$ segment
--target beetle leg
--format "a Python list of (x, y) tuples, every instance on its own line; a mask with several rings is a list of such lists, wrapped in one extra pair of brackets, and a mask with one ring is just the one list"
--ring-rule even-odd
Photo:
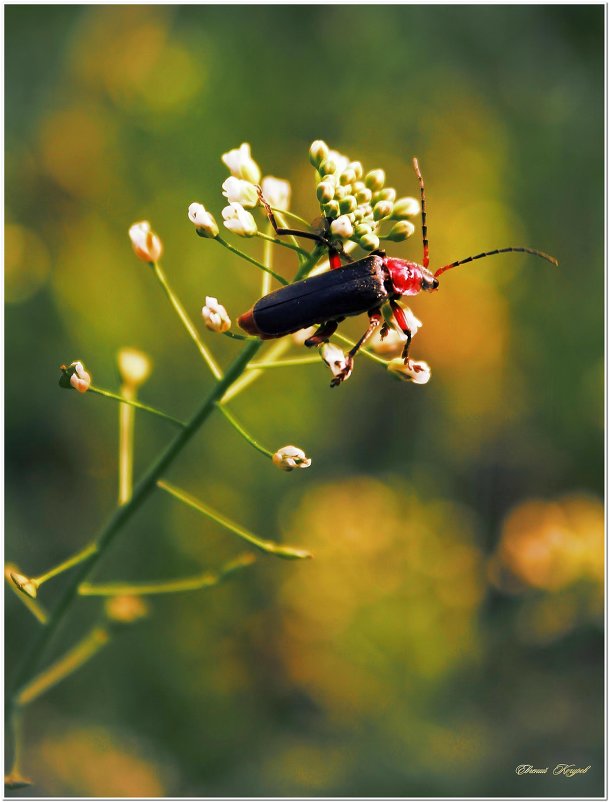
[(291, 235), (311, 239), (327, 246), (328, 242), (327, 238), (321, 235), (309, 232), (279, 227), (270, 205), (264, 197), (260, 186), (256, 185), (259, 199), (265, 210), (267, 216), (277, 235)]
[(404, 312), (400, 306), (394, 301), (390, 301), (390, 305), (393, 313), (394, 318), (399, 328), (405, 335), (407, 339), (402, 354), (402, 358), (407, 365), (408, 363), (408, 356), (412, 335), (410, 328), (408, 326)]
[(337, 386), (347, 379), (351, 375), (353, 368), (354, 357), (360, 349), (368, 340), (383, 320), (380, 310), (376, 309), (369, 312), (370, 322), (365, 332), (359, 340), (348, 353), (345, 358), (345, 367), (331, 382), (330, 386), (333, 387)]
[(306, 340), (304, 344), (307, 347), (319, 346), (323, 343), (328, 341), (331, 336), (336, 330), (339, 324), (344, 318), (329, 321), (322, 324), (313, 335)]

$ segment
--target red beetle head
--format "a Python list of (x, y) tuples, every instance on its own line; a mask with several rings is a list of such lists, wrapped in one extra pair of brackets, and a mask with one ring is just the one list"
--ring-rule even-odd
[(415, 295), (422, 291), (433, 291), (438, 288), (439, 282), (428, 269), (414, 262), (395, 258), (386, 258), (384, 263), (388, 271), (396, 293), (409, 296)]

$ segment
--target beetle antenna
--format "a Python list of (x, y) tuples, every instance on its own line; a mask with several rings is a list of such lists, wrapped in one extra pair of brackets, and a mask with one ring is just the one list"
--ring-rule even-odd
[(423, 244), (423, 266), (428, 269), (429, 263), (429, 244), (427, 236), (426, 211), (425, 191), (423, 179), (416, 156), (413, 160), (413, 166), (419, 182), (421, 198), (421, 215)]
[(478, 254), (462, 260), (456, 261), (440, 268), (434, 272), (434, 277), (437, 277), (448, 270), (472, 261), (501, 253), (514, 252), (523, 252), (538, 256), (556, 266), (558, 265), (558, 260), (554, 257), (538, 250), (522, 247), (508, 247)]

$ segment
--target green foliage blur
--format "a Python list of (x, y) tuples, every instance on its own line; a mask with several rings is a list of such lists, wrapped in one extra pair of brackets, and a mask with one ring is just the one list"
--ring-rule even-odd
[[(90, 541), (116, 503), (117, 408), (112, 401), (58, 390), (59, 364), (81, 358), (99, 385), (117, 389), (116, 354), (125, 345), (150, 353), (155, 368), (140, 397), (186, 419), (210, 387), (211, 378), (147, 267), (134, 257), (126, 234), (130, 223), (147, 218), (165, 242), (164, 269), (222, 365), (229, 364), (240, 344), (203, 330), (199, 314), (206, 295), (218, 297), (234, 319), (259, 296), (260, 274), (216, 244), (196, 237), (185, 211), (196, 200), (221, 218), (222, 153), (247, 141), (264, 172), (291, 181), (293, 209), (309, 220), (319, 215), (307, 147), (317, 137), (370, 168), (382, 167), (401, 195), (417, 195), (411, 157), (418, 156), (427, 185), (431, 261), (436, 266), (494, 247), (525, 244), (557, 255), (560, 269), (523, 255), (499, 256), (446, 274), (439, 293), (412, 300), (423, 325), (411, 354), (431, 363), (433, 378), (425, 387), (402, 384), (361, 356), (349, 383), (332, 392), (324, 365), (271, 370), (234, 402), (234, 410), (258, 439), (273, 449), (293, 442), (314, 459), (310, 470), (283, 474), (241, 440), (220, 415), (203, 428), (167, 478), (264, 536), (312, 550), (316, 559), (300, 564), (265, 558), (220, 588), (151, 599), (152, 614), (27, 711), (24, 770), (37, 784), (14, 795), (154, 796), (404, 796), (435, 795), (592, 796), (603, 788), (603, 6), (363, 6), (6, 6), (6, 232), (5, 236), (6, 556), (31, 574), (41, 573)], [(243, 549), (229, 533), (158, 493), (138, 512), (96, 574), (96, 580), (158, 580), (217, 566)], [(7, 670), (10, 674), (38, 625), (11, 593), (7, 594)], [(162, 421), (136, 416), (136, 471), (141, 472), (173, 435)], [(54, 642), (56, 656), (75, 642), (100, 611), (97, 599), (83, 599)], [(398, 257), (421, 258), (419, 221), (414, 238), (390, 249)], [(591, 769), (571, 779), (551, 774), (561, 761)], [(66, 580), (58, 576), (40, 593), (51, 607)], [(522, 763), (551, 768), (547, 775), (516, 775)], [(280, 250), (275, 265), (293, 276), (292, 254)], [(261, 258), (262, 242), (234, 239), (235, 244)], [(360, 318), (344, 326), (352, 336), (363, 330)]]

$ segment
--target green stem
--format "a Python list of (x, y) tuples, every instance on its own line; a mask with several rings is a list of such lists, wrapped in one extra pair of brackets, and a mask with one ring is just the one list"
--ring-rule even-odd
[(236, 340), (245, 341), (249, 340), (250, 341), (259, 339), (256, 337), (236, 333), (229, 330), (222, 332), (223, 335)]
[(285, 286), (289, 283), (286, 279), (273, 271), (257, 260), (233, 246), (218, 235), (214, 240), (219, 243), (235, 254), (255, 265), (255, 266), (271, 275), (280, 283)]
[(320, 364), (321, 361), (319, 355), (309, 357), (272, 361), (258, 361), (250, 363), (247, 367), (248, 370), (288, 367), (312, 364)]
[(211, 353), (200, 337), (198, 332), (180, 301), (171, 288), (168, 282), (164, 272), (158, 262), (151, 263), (156, 276), (185, 327), (216, 380), (222, 379), (222, 372)]
[(78, 669), (87, 662), (109, 642), (111, 636), (106, 626), (96, 626), (78, 643), (64, 655), (21, 689), (16, 698), (17, 706), (22, 707), (31, 703)]
[[(129, 403), (120, 403), (119, 408), (119, 438), (118, 461), (118, 504), (125, 504), (131, 496), (133, 483), (133, 446), (135, 410)], [(121, 395), (128, 401), (134, 401), (136, 391), (134, 385), (124, 384), (121, 388)]]
[(184, 503), (250, 543), (265, 553), (288, 559), (304, 559), (312, 557), (309, 552), (289, 546), (282, 546), (275, 542), (259, 538), (250, 532), (227, 518), (184, 491), (171, 485), (165, 481), (161, 480), (157, 482), (157, 486)]
[(220, 403), (216, 403), (216, 407), (242, 437), (252, 446), (267, 457), (272, 458), (273, 452), (270, 451), (257, 442), (245, 429), (228, 409)]
[(253, 554), (249, 553), (240, 556), (223, 566), (217, 571), (213, 572), (207, 571), (188, 578), (161, 582), (139, 583), (118, 583), (96, 584), (83, 583), (79, 589), (79, 594), (89, 596), (146, 595), (155, 595), (197, 590), (217, 585), (237, 571), (254, 563), (256, 559)]
[(290, 211), (270, 206), (272, 210), (276, 215), (284, 215), (290, 217), (303, 225), (308, 229), (312, 228), (310, 224), (305, 219), (294, 213)]
[(275, 237), (269, 235), (259, 231), (255, 235), (264, 240), (269, 243), (279, 245), (289, 249), (298, 253), (303, 256), (308, 256), (309, 252), (297, 245), (292, 244)]
[(98, 395), (106, 397), (122, 403), (164, 419), (178, 426), (183, 428), (186, 424), (182, 421), (155, 408), (137, 401), (101, 388), (91, 385), (88, 391)]
[[(225, 404), (232, 400), (265, 373), (262, 369), (249, 371), (245, 370), (243, 375), (233, 384), (222, 398), (220, 403)], [(290, 343), (288, 339), (284, 339), (276, 342), (266, 353), (266, 361), (271, 362), (280, 356), (289, 349)]]
[(33, 581), (39, 586), (50, 579), (66, 571), (91, 557), (97, 550), (97, 543), (92, 543), (68, 559), (48, 571), (41, 576), (33, 578)]
[[(359, 354), (360, 353), (366, 356), (376, 362), (381, 364), (385, 367), (387, 367), (388, 363), (387, 361), (378, 356), (368, 349), (364, 347), (359, 350)], [(340, 334), (336, 334), (332, 336), (334, 337), (343, 343), (352, 347), (356, 344), (354, 341)]]
[(307, 276), (310, 271), (314, 267), (326, 250), (326, 246), (318, 243), (310, 254), (308, 259), (301, 265), (296, 274), (293, 281), (297, 281)]

